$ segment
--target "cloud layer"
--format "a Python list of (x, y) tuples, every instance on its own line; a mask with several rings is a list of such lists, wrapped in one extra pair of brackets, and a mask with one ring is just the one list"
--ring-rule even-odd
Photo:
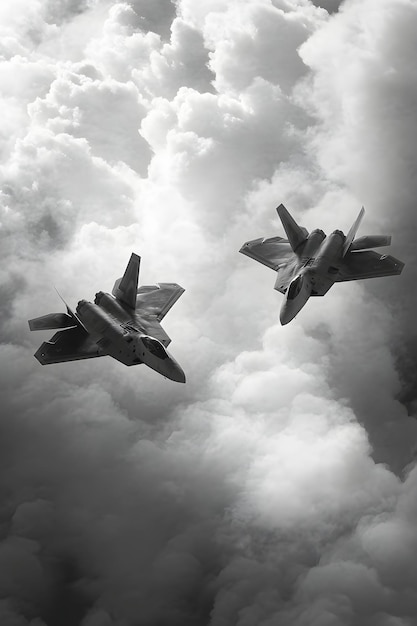
[[(415, 39), (417, 11), (412, 0), (323, 2), (277, 0), (145, 2), (66, 1), (22, 0), (0, 10), (2, 34), (1, 227), (1, 462), (0, 623), (19, 626), (294, 625), (410, 626), (415, 623), (417, 584), (414, 556), (416, 548), (415, 389), (415, 138), (416, 120)], [(31, 357), (40, 339), (28, 333), (26, 319), (62, 308), (52, 286), (56, 285), (71, 305), (101, 289), (110, 290), (133, 250), (142, 255), (141, 282), (176, 281), (187, 290), (164, 321), (175, 355), (187, 373), (187, 386), (180, 388), (141, 368), (125, 368), (107, 358), (43, 368)], [(407, 262), (402, 277), (337, 286), (323, 299), (313, 299), (290, 326), (278, 325), (279, 294), (273, 291), (273, 273), (236, 253), (245, 240), (282, 233), (273, 208), (282, 201), (306, 228), (348, 229), (362, 203), (367, 207), (363, 231), (393, 234), (392, 253)]]

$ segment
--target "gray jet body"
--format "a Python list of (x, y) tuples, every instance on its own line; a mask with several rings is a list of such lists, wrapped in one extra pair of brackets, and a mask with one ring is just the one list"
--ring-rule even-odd
[(335, 282), (340, 282), (400, 274), (405, 264), (390, 255), (381, 255), (369, 248), (391, 245), (391, 236), (366, 236), (355, 239), (356, 232), (365, 212), (363, 207), (354, 223), (346, 236), (339, 229), (326, 236), (322, 230), (316, 229), (310, 233), (296, 223), (283, 204), (276, 208), (288, 238), (274, 237), (268, 239), (261, 238), (246, 242), (239, 251), (278, 272), (274, 289), (284, 294), (285, 299), (280, 312), (280, 322), (284, 325), (290, 322), (306, 303), (310, 296), (323, 296)]
[(50, 340), (43, 343), (34, 355), (42, 365), (109, 355), (128, 366), (144, 363), (164, 376), (178, 382), (185, 382), (185, 373), (166, 348), (170, 344), (170, 339), (159, 323), (185, 290), (175, 283), (160, 283), (155, 285), (138, 287), (140, 256), (132, 254), (123, 277), (116, 281), (111, 295), (101, 291), (96, 294), (94, 304), (83, 299), (78, 303), (75, 314), (67, 305), (67, 313), (52, 313), (29, 321), (30, 330), (61, 329)]

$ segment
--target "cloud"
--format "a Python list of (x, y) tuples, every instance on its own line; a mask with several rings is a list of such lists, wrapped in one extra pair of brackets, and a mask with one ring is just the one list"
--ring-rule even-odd
[(343, 0), (329, 0), (315, 1), (313, 0), (313, 4), (316, 6), (321, 7), (325, 9), (330, 13), (332, 13), (337, 12), (342, 5), (343, 4)]
[[(415, 572), (416, 476), (413, 458), (417, 422), (407, 414), (413, 408), (414, 284), (414, 86), (413, 27), (416, 7), (407, 0), (324, 3), (249, 0), (238, 7), (222, 0), (176, 2), (111, 2), (21, 3), (1, 12), (4, 36), (2, 53), (1, 218), (1, 470), (0, 614), (4, 623), (35, 626), (61, 623), (67, 626), (172, 625), (379, 624), (413, 624), (417, 592)], [(28, 333), (26, 319), (63, 307), (52, 288), (54, 283), (71, 305), (111, 285), (122, 273), (132, 249), (142, 255), (141, 282), (177, 281), (187, 289), (163, 323), (173, 340), (172, 351), (187, 372), (187, 386), (179, 388), (148, 370), (127, 368), (106, 358), (42, 368), (31, 356), (45, 335)], [(280, 295), (273, 291), (273, 273), (236, 253), (244, 240), (283, 233), (273, 208), (282, 200), (306, 228), (348, 229), (360, 204), (365, 203), (368, 231), (394, 233), (392, 252), (407, 263), (403, 276), (369, 283), (336, 285), (326, 297), (313, 299), (296, 320), (284, 328), (277, 323)]]
[[(320, 33), (316, 33), (301, 49), (301, 56), (314, 70), (314, 91), (302, 92), (302, 97), (307, 96), (320, 122), (312, 142), (322, 166), (337, 183), (349, 186), (368, 208), (367, 220), (371, 219), (370, 228), (377, 228), (377, 215), (384, 230), (393, 234), (393, 250), (406, 264), (402, 281), (376, 281), (368, 290), (386, 302), (393, 318), (394, 327), (390, 333), (392, 346), (401, 364), (400, 370), (401, 378), (408, 380), (413, 376), (404, 353), (414, 354), (414, 304), (413, 287), (415, 283), (414, 209), (415, 183), (412, 162), (414, 124), (408, 125), (415, 112), (414, 70), (409, 62), (410, 40), (410, 27), (417, 19), (415, 8), (410, 2), (377, 4), (370, 2), (365, 11), (355, 1), (344, 6), (344, 11), (330, 20)], [(331, 63), (323, 62), (328, 56), (331, 50)], [(343, 80), (339, 70), (343, 63)]]

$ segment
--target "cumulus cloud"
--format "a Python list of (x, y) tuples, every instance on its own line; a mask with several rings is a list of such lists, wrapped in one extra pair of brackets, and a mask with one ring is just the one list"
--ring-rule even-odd
[[(412, 414), (415, 400), (415, 194), (415, 5), (411, 0), (322, 2), (276, 0), (151, 2), (73, 1), (62, 3), (21, 1), (1, 10), (2, 36), (1, 62), (3, 127), (0, 136), (1, 169), (1, 463), (0, 622), (19, 626), (240, 625), (409, 625), (415, 622), (417, 583), (414, 565), (417, 479), (413, 459), (417, 427)], [(28, 332), (26, 319), (63, 307), (53, 289), (54, 283), (71, 305), (101, 289), (110, 290), (133, 250), (142, 255), (141, 282), (176, 281), (187, 290), (164, 321), (175, 355), (187, 373), (187, 386), (179, 388), (148, 370), (127, 368), (107, 358), (42, 368), (31, 356), (41, 340)], [(273, 273), (236, 253), (246, 239), (283, 233), (273, 208), (282, 200), (305, 227), (347, 230), (362, 202), (367, 208), (363, 229), (394, 234), (392, 252), (407, 263), (402, 277), (335, 286), (325, 298), (313, 299), (289, 327), (277, 324), (280, 295), (273, 291)]]

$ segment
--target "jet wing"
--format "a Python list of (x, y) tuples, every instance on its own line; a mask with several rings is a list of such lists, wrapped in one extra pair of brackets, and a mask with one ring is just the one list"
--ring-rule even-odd
[(160, 283), (150, 286), (143, 286), (138, 289), (136, 301), (136, 311), (139, 315), (150, 316), (154, 316), (157, 321), (161, 321), (185, 290), (177, 284), (173, 283)]
[(293, 251), (287, 239), (277, 236), (270, 238), (260, 238), (246, 242), (241, 248), (239, 252), (259, 262), (276, 271), (281, 267), (287, 264), (290, 259), (297, 258)]
[(354, 280), (387, 276), (392, 275), (397, 275), (401, 273), (404, 265), (401, 261), (390, 255), (380, 254), (374, 251), (362, 251), (358, 252), (352, 252), (348, 253), (340, 267), (339, 272), (336, 278), (336, 282), (340, 282)]
[(57, 332), (50, 340), (43, 343), (34, 355), (42, 365), (104, 356), (101, 352), (97, 344), (93, 341), (88, 333), (81, 327), (74, 327)]
[(288, 260), (288, 262), (280, 267), (277, 272), (276, 283), (275, 281), (274, 289), (284, 294), (285, 294), (292, 280), (296, 276), (300, 266), (300, 262), (294, 253), (294, 256)]
[(144, 322), (144, 326), (146, 333), (158, 340), (166, 347), (171, 343), (171, 339), (162, 327), (160, 323), (156, 319), (148, 319)]

